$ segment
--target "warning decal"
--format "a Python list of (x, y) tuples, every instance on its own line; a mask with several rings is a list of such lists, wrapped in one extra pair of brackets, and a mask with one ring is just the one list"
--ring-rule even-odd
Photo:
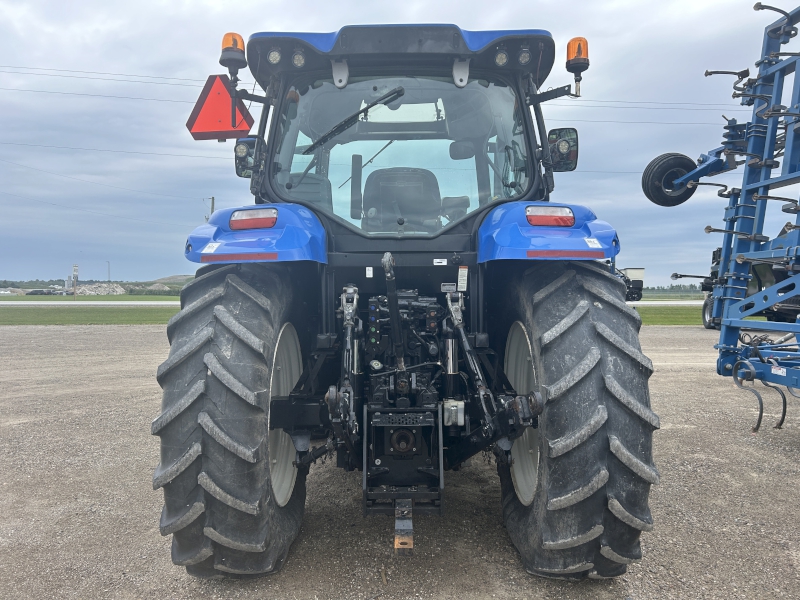
[(228, 75), (210, 75), (186, 124), (194, 140), (229, 139), (244, 137), (249, 133), (254, 121), (241, 99), (237, 99), (236, 121), (237, 125), (234, 129), (231, 125), (231, 105), (230, 82)]

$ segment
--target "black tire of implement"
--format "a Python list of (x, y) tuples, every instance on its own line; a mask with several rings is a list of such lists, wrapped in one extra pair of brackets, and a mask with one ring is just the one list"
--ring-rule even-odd
[(712, 317), (713, 300), (710, 298), (705, 298), (702, 309), (702, 317), (703, 327), (706, 329), (714, 329), (715, 327)]
[(279, 571), (300, 528), (304, 511), (306, 470), (298, 470), (293, 494), (283, 508), (274, 502), (269, 473), (267, 414), (272, 363), (278, 334), (288, 319), (292, 298), (289, 276), (283, 267), (251, 264), (205, 268), (181, 291), (181, 311), (169, 321), (167, 332), (171, 345), (169, 357), (159, 368), (157, 378), (163, 390), (162, 414), (152, 424), (152, 433), (161, 437), (161, 462), (154, 475), (153, 486), (164, 488), (164, 506), (159, 524), (162, 535), (172, 534), (172, 561), (197, 577), (246, 576)]
[(642, 298), (642, 294), (641, 290), (637, 289), (632, 289), (627, 292), (625, 297), (626, 301), (640, 301)]
[(642, 181), (642, 188), (645, 195), (650, 201), (660, 206), (673, 207), (681, 204), (688, 200), (697, 189), (686, 187), (678, 191), (669, 191), (669, 187), (675, 179), (683, 176), (697, 167), (696, 162), (684, 155), (677, 153), (668, 153), (659, 156), (652, 160), (643, 172)]
[(764, 314), (767, 320), (771, 322), (792, 323), (796, 322), (796, 315), (787, 314), (782, 312), (764, 311)]
[(638, 338), (640, 315), (624, 303), (625, 285), (597, 263), (558, 263), (541, 264), (527, 270), (511, 294), (507, 326), (517, 320), (524, 324), (530, 338), (539, 390), (547, 403), (539, 419), (539, 466), (537, 487), (532, 503), (526, 507), (517, 497), (508, 464), (499, 463), (504, 523), (527, 571), (539, 576), (571, 579), (616, 577), (626, 572), (628, 563), (641, 558), (640, 533), (651, 530), (653, 521), (648, 505), (650, 487), (660, 479), (652, 460), (652, 432), (659, 427), (659, 418), (650, 408), (648, 381), (653, 369), (651, 361), (642, 354)]

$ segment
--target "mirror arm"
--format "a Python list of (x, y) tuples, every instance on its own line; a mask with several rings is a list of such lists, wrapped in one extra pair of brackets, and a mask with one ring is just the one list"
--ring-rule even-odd
[(256, 199), (256, 203), (263, 203), (262, 192), (266, 175), (266, 169), (267, 143), (265, 138), (267, 122), (269, 118), (270, 110), (270, 105), (266, 104), (262, 112), (256, 137), (256, 142), (253, 155), (254, 164), (251, 170), (251, 183), (250, 190)]
[(541, 144), (540, 148), (541, 152), (541, 163), (544, 168), (544, 179), (546, 196), (549, 200), (549, 194), (554, 190), (554, 180), (552, 166), (552, 160), (547, 136), (547, 132), (540, 104), (536, 102), (532, 105)]
[(529, 105), (540, 104), (544, 102), (566, 96), (571, 96), (571, 84), (553, 89), (540, 93), (529, 93), (527, 100)]
[(237, 99), (249, 100), (253, 102), (257, 102), (263, 104), (269, 104), (270, 102), (269, 98), (265, 96), (259, 96), (243, 90), (236, 89), (235, 94)]

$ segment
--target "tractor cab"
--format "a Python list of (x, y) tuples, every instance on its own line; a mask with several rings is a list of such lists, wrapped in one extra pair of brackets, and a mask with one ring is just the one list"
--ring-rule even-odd
[[(232, 100), (232, 135), (241, 131), (243, 119), (235, 105), (243, 99), (274, 105), (271, 120), (264, 119), (256, 135), (238, 139), (235, 151), (237, 175), (252, 178), (251, 190), (259, 203), (288, 202), (304, 205), (346, 229), (370, 236), (437, 234), (482, 209), (513, 199), (547, 200), (553, 185), (551, 172), (576, 168), (578, 151), (577, 133), (570, 128), (546, 132), (538, 110), (535, 122), (528, 107), (570, 92), (569, 86), (538, 94), (555, 61), (554, 39), (544, 30), (472, 32), (450, 25), (421, 26), (351, 26), (330, 34), (257, 33), (246, 44), (234, 34), (226, 35), (221, 63), (230, 69), (229, 88)], [(236, 88), (239, 69), (246, 65), (266, 93), (262, 98)], [(578, 79), (588, 63), (585, 39), (579, 37), (568, 65)]]

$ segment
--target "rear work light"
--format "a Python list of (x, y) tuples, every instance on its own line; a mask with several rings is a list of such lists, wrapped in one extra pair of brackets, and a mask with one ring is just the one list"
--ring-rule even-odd
[(575, 223), (574, 215), (571, 209), (567, 207), (543, 206), (528, 206), (526, 209), (526, 215), (528, 223), (533, 226), (572, 227)]
[(262, 209), (242, 210), (233, 212), (230, 218), (229, 224), (231, 230), (241, 230), (265, 228), (271, 228), (275, 225), (278, 215), (278, 210), (274, 208), (266, 208)]

